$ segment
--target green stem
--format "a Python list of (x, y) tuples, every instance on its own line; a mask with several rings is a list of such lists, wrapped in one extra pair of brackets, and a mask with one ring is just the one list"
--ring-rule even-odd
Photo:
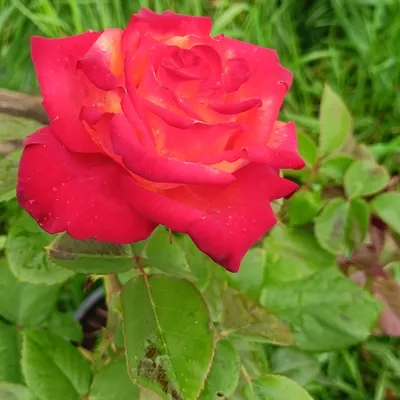
[(99, 346), (99, 353), (100, 359), (104, 356), (112, 343), (115, 336), (119, 320), (118, 306), (120, 293), (122, 289), (122, 286), (117, 274), (109, 274), (104, 277), (105, 287), (106, 292), (107, 312), (107, 323), (102, 340)]
[(108, 304), (109, 305), (115, 297), (119, 295), (122, 289), (122, 286), (119, 279), (117, 274), (109, 274), (104, 277), (105, 284), (107, 305)]

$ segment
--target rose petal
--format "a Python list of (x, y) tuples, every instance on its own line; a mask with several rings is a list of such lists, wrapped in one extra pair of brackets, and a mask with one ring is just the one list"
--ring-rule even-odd
[(257, 242), (276, 222), (270, 206), (270, 200), (291, 194), (297, 187), (295, 183), (279, 177), (277, 173), (270, 168), (258, 165), (250, 165), (235, 173), (236, 181), (226, 186), (183, 186), (160, 193), (152, 192), (138, 186), (126, 185), (125, 190), (128, 200), (132, 205), (143, 217), (157, 222), (179, 232), (188, 233), (200, 249), (207, 254), (215, 261), (229, 270), (234, 272), (238, 270), (242, 258), (249, 248)]
[(226, 77), (225, 88), (228, 93), (238, 90), (244, 82), (245, 83), (250, 77), (251, 73), (249, 68), (248, 63), (245, 59), (241, 58), (231, 58), (226, 61)]
[(210, 125), (201, 123), (197, 123), (186, 129), (180, 129), (168, 124), (160, 118), (154, 117), (152, 123), (159, 133), (158, 140), (158, 146), (162, 149), (161, 153), (173, 158), (190, 162), (197, 162), (201, 163), (203, 159), (207, 160), (208, 157), (218, 157), (224, 150), (232, 137), (233, 137), (240, 131), (240, 127), (234, 124), (216, 124)]
[(139, 139), (144, 147), (154, 147), (155, 143), (153, 135), (153, 129), (150, 123), (146, 117), (145, 109), (142, 103), (142, 99), (139, 97), (134, 79), (134, 78), (138, 60), (136, 58), (137, 54), (133, 53), (130, 49), (125, 55), (124, 63), (125, 73), (125, 85), (127, 92), (127, 96), (124, 97), (122, 101), (122, 107), (125, 114), (133, 128), (137, 133)]
[(195, 163), (185, 162), (161, 156), (154, 151), (143, 147), (138, 140), (133, 130), (126, 117), (122, 115), (115, 115), (111, 121), (110, 126), (110, 135), (114, 150), (116, 154), (121, 156), (124, 164), (131, 172), (138, 175), (143, 178), (153, 182), (173, 183), (212, 184), (226, 184), (232, 182), (235, 178), (230, 174), (210, 167)]
[(123, 39), (123, 45), (124, 49), (128, 48), (130, 43), (134, 42), (138, 34), (142, 34), (148, 32), (158, 40), (166, 40), (166, 38), (187, 36), (192, 34), (202, 36), (209, 35), (212, 25), (212, 20), (208, 17), (197, 17), (181, 15), (170, 11), (166, 11), (160, 14), (154, 12), (147, 9), (141, 9), (138, 13), (133, 15), (124, 32)]
[(280, 64), (277, 54), (274, 50), (263, 48), (252, 44), (229, 38), (223, 37), (216, 37), (214, 40), (216, 48), (224, 60), (229, 63), (238, 59), (246, 60), (249, 70), (249, 76), (246, 81), (245, 67), (241, 73), (236, 60), (236, 71), (234, 75), (235, 79), (231, 77), (231, 81), (235, 82), (235, 88), (241, 82), (240, 90), (237, 92), (241, 99), (258, 98), (262, 100), (262, 107), (255, 110), (251, 116), (252, 124), (252, 134), (248, 136), (247, 132), (237, 138), (236, 148), (250, 146), (264, 146), (267, 141), (282, 104), (284, 96), (290, 87), (292, 82), (292, 74)]
[(79, 118), (84, 87), (83, 86), (76, 68), (77, 61), (84, 56), (99, 36), (99, 32), (90, 32), (79, 35), (60, 39), (50, 39), (39, 37), (31, 37), (31, 48), (32, 58), (35, 68), (44, 100), (43, 105), (51, 120), (58, 120), (51, 131), (71, 150), (81, 152), (99, 152), (99, 148), (94, 144), (85, 130)]
[(266, 164), (274, 168), (283, 169), (302, 169), (305, 164), (298, 151), (297, 140), (295, 125), (291, 122), (280, 125), (272, 133), (265, 147), (258, 147), (250, 146), (231, 150), (227, 150), (219, 154), (209, 155), (199, 161), (205, 164), (211, 164), (218, 168), (217, 164), (225, 161), (231, 163), (241, 159), (245, 159), (251, 162)]
[(114, 89), (122, 83), (123, 70), (124, 66), (123, 55), (121, 48), (121, 38), (123, 31), (120, 29), (106, 29), (96, 41), (84, 57), (78, 61), (78, 67), (81, 68), (89, 80), (97, 87), (102, 90), (107, 91)]
[(256, 98), (251, 98), (238, 103), (215, 104), (210, 104), (211, 109), (221, 114), (237, 114), (242, 113), (248, 111), (253, 108), (260, 107), (262, 103), (260, 99)]
[(134, 185), (133, 179), (117, 164), (103, 155), (82, 155), (70, 152), (52, 135), (50, 127), (44, 127), (29, 137), (22, 155), (18, 176), (17, 198), (19, 202), (44, 230), (50, 233), (56, 233), (66, 231), (73, 237), (80, 240), (92, 238), (101, 241), (117, 243), (129, 243), (146, 239), (157, 225), (142, 218), (123, 200), (125, 196), (122, 190), (121, 181), (127, 179)]

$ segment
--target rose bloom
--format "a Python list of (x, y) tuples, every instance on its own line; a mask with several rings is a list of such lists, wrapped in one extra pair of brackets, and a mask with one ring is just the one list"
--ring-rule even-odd
[(125, 30), (111, 29), (58, 39), (32, 37), (32, 56), (50, 123), (27, 138), (19, 168), (17, 195), (20, 204), (49, 233), (67, 232), (71, 237), (124, 244), (146, 239), (159, 224), (190, 236), (199, 249), (230, 271), (237, 271), (245, 252), (277, 222), (269, 202), (292, 194), (298, 185), (280, 176), (280, 169), (301, 169), (304, 164), (299, 155), (294, 123), (280, 123), (277, 118), (284, 96), (292, 83), (292, 74), (280, 65), (276, 52), (220, 35), (215, 37), (209, 36), (212, 23), (209, 18), (185, 16), (169, 12), (159, 14), (143, 9), (134, 15)]

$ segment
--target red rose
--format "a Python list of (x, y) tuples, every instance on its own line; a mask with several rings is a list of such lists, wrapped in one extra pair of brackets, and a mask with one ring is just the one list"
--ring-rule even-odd
[(133, 17), (125, 30), (112, 29), (59, 39), (32, 38), (32, 56), (44, 100), (43, 104), (51, 123), (27, 138), (20, 166), (17, 193), (19, 202), (49, 234), (65, 231), (72, 237), (118, 243), (130, 243), (147, 238), (159, 223), (173, 230), (189, 234), (200, 250), (231, 271), (237, 271), (245, 252), (275, 224), (276, 220), (270, 206), (272, 200), (288, 195), (296, 189), (296, 184), (279, 176), (279, 169), (302, 168), (303, 162), (298, 153), (295, 128), (292, 123), (284, 124), (276, 120), (284, 96), (292, 82), (292, 74), (280, 65), (275, 51), (221, 36), (210, 37), (211, 19), (185, 16), (167, 12), (160, 15), (144, 9)]

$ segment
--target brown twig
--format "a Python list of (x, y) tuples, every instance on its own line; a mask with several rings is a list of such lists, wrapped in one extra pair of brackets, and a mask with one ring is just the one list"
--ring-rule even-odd
[(37, 121), (41, 123), (46, 124), (49, 122), (48, 118), (42, 106), (42, 100), (40, 96), (34, 96), (22, 93), (13, 92), (4, 89), (0, 89), (0, 112), (14, 116), (23, 117)]

